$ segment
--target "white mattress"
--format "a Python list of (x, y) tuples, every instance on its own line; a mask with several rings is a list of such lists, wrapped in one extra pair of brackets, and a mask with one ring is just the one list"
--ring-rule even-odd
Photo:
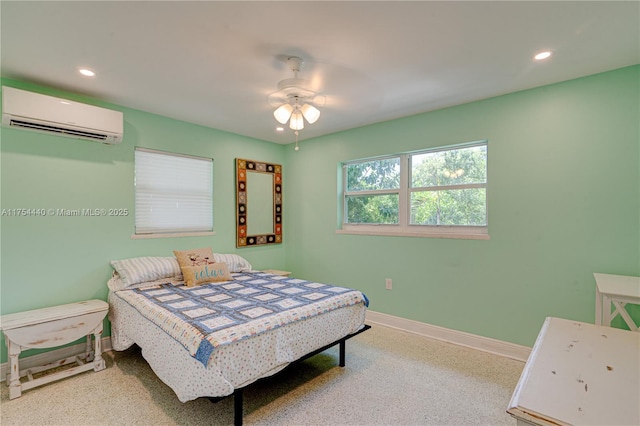
[(248, 385), (260, 378), (272, 375), (303, 356), (359, 330), (364, 324), (366, 307), (362, 304), (345, 307), (289, 324), (246, 339), (216, 348), (213, 352), (207, 366), (192, 357), (185, 348), (156, 325), (145, 318), (134, 308), (110, 291), (109, 295), (112, 347), (118, 351), (125, 350), (135, 343), (142, 348), (142, 354), (158, 377), (174, 390), (180, 401), (184, 402), (201, 397), (215, 397), (231, 395), (235, 389)]

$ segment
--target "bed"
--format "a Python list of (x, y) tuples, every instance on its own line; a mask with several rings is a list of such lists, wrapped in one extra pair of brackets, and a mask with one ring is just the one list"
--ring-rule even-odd
[[(174, 391), (180, 401), (184, 402), (205, 396), (213, 400), (234, 395), (234, 424), (242, 424), (242, 389), (259, 379), (273, 375), (292, 363), (315, 354), (336, 344), (340, 345), (340, 365), (344, 366), (346, 340), (368, 329), (364, 322), (368, 300), (364, 294), (356, 290), (252, 270), (250, 264), (239, 256), (215, 254), (217, 260), (226, 260), (230, 279), (189, 287), (185, 285), (173, 258), (136, 258), (138, 273), (137, 278), (123, 267), (124, 261), (113, 261), (114, 277), (108, 282), (112, 346), (114, 350), (122, 351), (136, 343), (156, 375)], [(135, 259), (126, 259), (129, 264)]]

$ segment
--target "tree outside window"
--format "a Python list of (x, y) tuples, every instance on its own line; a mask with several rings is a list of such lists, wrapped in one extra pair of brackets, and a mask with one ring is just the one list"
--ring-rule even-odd
[(343, 179), (343, 229), (357, 230), (359, 234), (367, 230), (367, 226), (376, 226), (374, 233), (397, 232), (409, 234), (431, 232), (436, 228), (458, 228), (464, 232), (478, 232), (486, 234), (487, 222), (487, 169), (488, 143), (482, 142), (395, 155), (378, 159), (367, 159), (345, 163)]

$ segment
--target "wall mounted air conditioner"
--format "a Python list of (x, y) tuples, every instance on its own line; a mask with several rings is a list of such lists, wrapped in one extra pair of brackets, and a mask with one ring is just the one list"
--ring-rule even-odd
[(2, 91), (2, 126), (25, 129), (50, 134), (100, 142), (107, 144), (116, 144), (121, 142), (123, 137), (123, 113), (76, 102), (3, 86)]

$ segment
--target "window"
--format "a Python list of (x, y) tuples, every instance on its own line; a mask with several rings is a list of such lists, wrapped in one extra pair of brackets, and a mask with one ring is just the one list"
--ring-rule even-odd
[(196, 157), (137, 148), (135, 154), (135, 236), (165, 236), (208, 233), (213, 233), (213, 160), (209, 158)]
[(387, 157), (349, 162), (343, 165), (343, 226), (340, 232), (354, 233), (423, 236), (462, 238), (487, 238), (487, 159), (488, 143), (483, 142), (395, 155)]
[(400, 185), (400, 157), (389, 158), (346, 164), (346, 188), (345, 192), (346, 218), (347, 223), (399, 224), (399, 218), (398, 213)]

